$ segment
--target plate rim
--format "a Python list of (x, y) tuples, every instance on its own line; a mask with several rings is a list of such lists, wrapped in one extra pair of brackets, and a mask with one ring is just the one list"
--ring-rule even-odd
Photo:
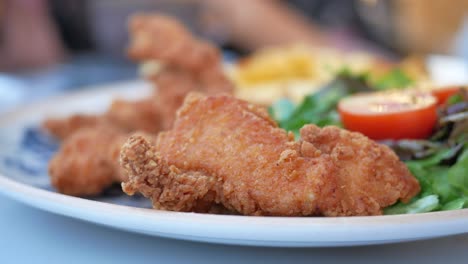
[[(220, 215), (174, 212), (118, 205), (69, 196), (35, 187), (13, 180), (0, 172), (0, 192), (16, 200), (37, 208), (54, 213), (107, 226), (140, 233), (188, 240), (241, 245), (282, 246), (302, 247), (363, 245), (368, 244), (380, 244), (468, 233), (468, 209), (417, 214), (350, 217), (272, 217)], [(0, 114), (0, 128), (13, 119), (46, 105), (53, 108), (68, 101), (98, 94), (106, 94), (110, 91), (125, 90), (130, 87), (134, 91), (142, 88), (144, 81), (129, 81), (102, 85), (97, 85), (92, 89), (53, 97)], [(109, 93), (109, 97), (116, 96)], [(271, 233), (272, 228), (277, 231)], [(44, 114), (48, 111), (42, 110)]]
[[(416, 214), (373, 216), (339, 217), (273, 217), (205, 214), (194, 213), (174, 212), (118, 205), (71, 196), (45, 190), (14, 181), (0, 173), (0, 192), (13, 199), (33, 207), (53, 213), (93, 223), (134, 232), (142, 234), (196, 241), (214, 242), (223, 244), (302, 247), (343, 246), (392, 243), (468, 233), (468, 209)], [(281, 232), (271, 232), (272, 228), (281, 228)], [(411, 234), (411, 230), (425, 233), (417, 235)], [(242, 226), (245, 232), (240, 232), (235, 226)], [(379, 234), (377, 239), (369, 234)], [(258, 237), (252, 239), (252, 232)], [(310, 236), (319, 239), (306, 239)], [(361, 238), (361, 234), (368, 234)]]

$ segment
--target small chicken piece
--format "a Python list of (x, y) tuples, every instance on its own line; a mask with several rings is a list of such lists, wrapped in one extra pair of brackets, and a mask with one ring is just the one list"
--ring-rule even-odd
[[(312, 125), (302, 128), (303, 140), (296, 142), (293, 136), (277, 126), (264, 109), (229, 96), (204, 96), (191, 93), (178, 113), (173, 129), (159, 134), (155, 145), (140, 135), (133, 136), (122, 146), (120, 163), (128, 178), (123, 184), (123, 190), (130, 195), (138, 191), (153, 201), (153, 206), (157, 209), (203, 212), (220, 203), (227, 209), (246, 215), (308, 216), (313, 215), (337, 216), (354, 215), (380, 215), (383, 208), (400, 200), (407, 201), (419, 191), (418, 183), (405, 166), (388, 147), (382, 146), (359, 134), (331, 127), (322, 130)], [(330, 142), (326, 139), (339, 139), (338, 142)]]
[(93, 128), (84, 128), (78, 131), (66, 139), (63, 143), (59, 151), (49, 163), (49, 174), (51, 178), (52, 185), (60, 192), (65, 194), (77, 196), (90, 196), (98, 194), (115, 182), (120, 182), (124, 180), (124, 176), (120, 169), (118, 161), (120, 148), (122, 144), (129, 135), (114, 127), (101, 125)]

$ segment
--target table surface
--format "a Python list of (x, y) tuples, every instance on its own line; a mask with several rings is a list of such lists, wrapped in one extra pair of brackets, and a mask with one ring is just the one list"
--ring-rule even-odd
[(0, 194), (0, 233), (3, 237), (0, 241), (0, 263), (110, 263), (114, 264), (123, 263), (274, 263), (375, 263), (383, 264), (388, 263), (468, 263), (468, 234), (443, 238), (413, 242), (373, 246), (338, 248), (275, 248), (230, 246), (182, 241), (135, 234), (117, 230), (49, 213), (24, 205)]

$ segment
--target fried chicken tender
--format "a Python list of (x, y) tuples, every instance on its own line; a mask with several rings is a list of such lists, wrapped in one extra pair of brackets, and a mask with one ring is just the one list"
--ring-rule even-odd
[(306, 126), (301, 130), (302, 140), (294, 141), (293, 135), (279, 128), (264, 109), (227, 95), (206, 97), (192, 93), (186, 99), (176, 118), (173, 129), (159, 134), (154, 145), (142, 135), (136, 135), (127, 140), (121, 151), (120, 163), (128, 178), (122, 185), (124, 191), (130, 195), (139, 192), (152, 200), (154, 208), (177, 211), (207, 212), (212, 207), (220, 204), (229, 210), (248, 215), (308, 216), (313, 215), (338, 216), (355, 215), (377, 215), (382, 213), (382, 209), (400, 200), (407, 201), (419, 191), (419, 184), (405, 166), (389, 148), (378, 144), (362, 135), (331, 127), (321, 129), (313, 125)]
[(224, 74), (222, 66), (222, 59), (218, 48), (207, 42), (195, 37), (178, 21), (170, 17), (158, 14), (136, 14), (129, 19), (129, 30), (131, 34), (131, 41), (128, 51), (130, 57), (138, 61), (159, 61), (162, 65), (159, 70), (148, 78), (154, 83), (157, 88), (155, 97), (161, 107), (162, 125), (163, 130), (172, 128), (176, 110), (181, 106), (186, 95), (190, 92), (199, 92), (207, 94), (231, 93), (233, 88), (232, 84)]
[(78, 131), (66, 139), (61, 146), (60, 150), (49, 163), (49, 173), (52, 184), (59, 192), (70, 195), (83, 196), (89, 196), (98, 194), (115, 182), (120, 182), (124, 180), (124, 175), (121, 170), (118, 161), (121, 146), (129, 135), (116, 128), (111, 126), (98, 126), (91, 128), (84, 128)]
[(148, 98), (134, 102), (116, 100), (104, 115), (77, 115), (63, 119), (52, 119), (46, 120), (43, 126), (53, 135), (62, 140), (83, 128), (99, 126), (106, 124), (119, 127), (122, 131), (135, 131), (140, 130), (151, 133), (155, 133), (161, 130), (171, 128), (175, 115), (176, 110), (181, 106), (184, 98), (190, 91), (196, 91), (208, 94), (227, 93), (232, 93), (232, 84), (224, 74), (222, 66), (222, 60), (219, 50), (210, 43), (196, 38), (178, 21), (170, 17), (157, 14), (139, 14), (131, 17), (129, 24), (131, 41), (128, 53), (131, 58), (142, 62), (155, 60), (161, 62), (162, 66), (160, 70), (149, 77), (150, 81), (154, 83), (155, 91), (153, 95)]

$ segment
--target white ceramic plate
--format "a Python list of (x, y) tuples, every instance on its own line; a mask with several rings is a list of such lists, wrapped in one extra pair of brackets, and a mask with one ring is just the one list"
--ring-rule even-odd
[(350, 246), (355, 245), (378, 244), (424, 239), (455, 234), (468, 233), (468, 209), (412, 215), (328, 218), (314, 217), (257, 217), (168, 212), (149, 209), (150, 203), (142, 197), (128, 197), (115, 188), (98, 197), (91, 199), (77, 198), (56, 193), (50, 185), (47, 173), (47, 162), (56, 149), (58, 144), (40, 129), (40, 122), (46, 117), (75, 113), (103, 112), (114, 97), (137, 98), (148, 94), (150, 87), (142, 82), (128, 82), (93, 89), (21, 108), (15, 111), (0, 116), (0, 191), (13, 198), (35, 207), (55, 213), (103, 225), (144, 234), (189, 240), (228, 244), (301, 247)]

